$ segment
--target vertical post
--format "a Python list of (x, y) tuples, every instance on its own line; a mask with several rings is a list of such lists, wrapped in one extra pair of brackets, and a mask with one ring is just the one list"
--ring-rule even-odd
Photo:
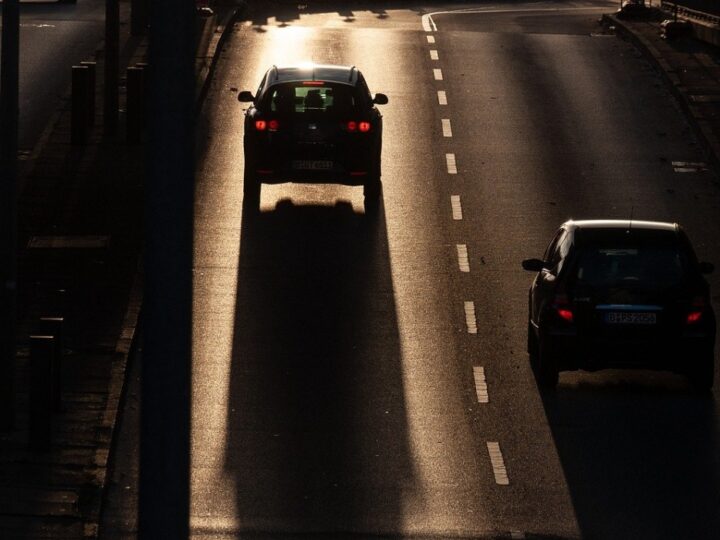
[(13, 428), (15, 418), (14, 409), (15, 337), (17, 262), (16, 264), (17, 209), (16, 205), (19, 105), (19, 0), (4, 0), (2, 12), (2, 35), (0, 69), (0, 149), (0, 430), (6, 431)]
[(143, 124), (144, 108), (144, 72), (143, 68), (135, 67), (128, 67), (126, 71), (127, 104), (126, 105), (126, 139), (129, 144), (135, 144), (140, 142)]
[(95, 121), (96, 95), (96, 62), (92, 61), (81, 61), (80, 65), (88, 68), (88, 126), (93, 128)]
[(104, 78), (104, 132), (108, 137), (117, 133), (119, 101), (119, 28), (120, 24), (119, 9), (119, 0), (105, 0), (106, 4), (105, 25), (105, 55)]
[(88, 116), (89, 110), (89, 68), (85, 66), (72, 66), (72, 98), (71, 131), (71, 141), (73, 145), (83, 144), (87, 141), (89, 126)]
[(30, 360), (31, 364), (29, 402), (29, 445), (31, 449), (42, 451), (49, 450), (51, 445), (52, 423), (52, 407), (53, 401), (52, 374), (53, 368), (52, 364), (55, 348), (55, 340), (54, 336), (34, 335), (30, 337)]
[(64, 317), (41, 317), (38, 322), (38, 333), (42, 335), (49, 335), (55, 337), (52, 366), (52, 385), (53, 407), (54, 411), (58, 412), (62, 412), (62, 385), (63, 363), (63, 331)]
[(141, 391), (142, 399), (139, 504), (139, 540), (181, 540), (189, 537), (190, 397), (191, 381), (193, 192), (194, 188), (194, 109), (195, 0), (154, 0), (150, 5), (150, 23), (148, 95), (149, 129), (145, 216), (146, 222), (144, 324), (143, 366)]

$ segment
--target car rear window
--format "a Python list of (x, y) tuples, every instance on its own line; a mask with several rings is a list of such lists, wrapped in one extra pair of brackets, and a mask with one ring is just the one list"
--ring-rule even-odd
[(308, 113), (321, 114), (346, 115), (351, 113), (359, 108), (359, 102), (352, 86), (339, 84), (325, 83), (317, 81), (309, 81), (276, 85), (269, 89), (265, 103), (269, 110), (282, 114), (303, 114)]
[(687, 256), (671, 234), (645, 235), (634, 235), (623, 231), (622, 235), (602, 241), (597, 240), (585, 246), (579, 251), (575, 267), (575, 276), (580, 283), (586, 284), (596, 289), (604, 289), (623, 286), (640, 288), (648, 290), (660, 290), (683, 284), (687, 271), (688, 263)]

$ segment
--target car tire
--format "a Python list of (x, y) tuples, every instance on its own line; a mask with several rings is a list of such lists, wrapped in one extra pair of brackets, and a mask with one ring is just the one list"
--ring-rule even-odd
[(705, 353), (698, 358), (699, 364), (688, 374), (688, 378), (692, 386), (697, 392), (704, 393), (711, 391), (714, 383), (714, 351), (712, 350)]
[(547, 390), (555, 389), (558, 383), (559, 377), (559, 371), (557, 363), (557, 359), (554, 354), (550, 343), (541, 337), (537, 347), (537, 355), (536, 376), (539, 386)]
[(527, 330), (527, 352), (530, 356), (531, 360), (533, 360), (537, 358), (538, 351), (537, 350), (538, 347), (537, 342), (537, 337), (531, 323), (528, 319)]
[(366, 214), (373, 215), (378, 212), (382, 198), (382, 183), (379, 176), (375, 176), (367, 180), (363, 187), (364, 199), (364, 203)]

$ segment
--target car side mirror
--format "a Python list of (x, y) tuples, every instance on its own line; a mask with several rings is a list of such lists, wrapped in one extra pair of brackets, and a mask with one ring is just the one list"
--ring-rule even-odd
[(703, 274), (711, 274), (714, 270), (714, 266), (712, 263), (706, 262), (700, 262), (699, 265), (700, 272)]
[(238, 101), (243, 102), (253, 102), (255, 101), (255, 97), (253, 95), (250, 91), (241, 91), (238, 96)]
[(373, 104), (383, 105), (387, 104), (389, 100), (388, 99), (387, 95), (380, 93), (376, 93), (373, 99)]
[(522, 266), (524, 270), (535, 272), (539, 272), (546, 268), (546, 262), (539, 259), (527, 259), (522, 261)]

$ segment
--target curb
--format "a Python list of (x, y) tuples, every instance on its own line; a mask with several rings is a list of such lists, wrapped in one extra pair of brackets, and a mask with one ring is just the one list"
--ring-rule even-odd
[(675, 71), (652, 43), (645, 37), (633, 31), (630, 27), (614, 15), (604, 14), (601, 19), (605, 26), (614, 26), (618, 33), (632, 42), (641, 53), (655, 65), (689, 121), (707, 159), (716, 170), (720, 170), (720, 140), (713, 132), (709, 123), (697, 110), (687, 97), (685, 89)]

